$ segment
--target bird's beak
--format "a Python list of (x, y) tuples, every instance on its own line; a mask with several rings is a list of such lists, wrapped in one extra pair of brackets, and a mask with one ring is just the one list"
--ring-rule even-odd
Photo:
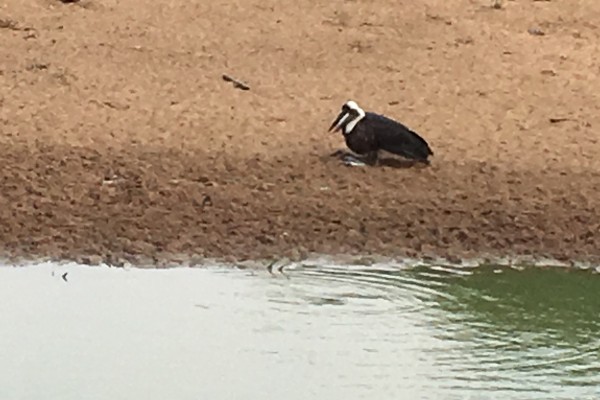
[(330, 132), (334, 132), (341, 128), (342, 125), (349, 115), (349, 113), (341, 112), (336, 118), (331, 125), (328, 131)]

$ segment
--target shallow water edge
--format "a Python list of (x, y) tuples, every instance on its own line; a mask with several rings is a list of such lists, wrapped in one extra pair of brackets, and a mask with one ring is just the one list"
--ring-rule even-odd
[(50, 263), (56, 265), (100, 266), (120, 268), (161, 269), (187, 267), (196, 268), (211, 267), (259, 270), (266, 269), (273, 272), (291, 268), (298, 265), (307, 266), (325, 265), (370, 266), (374, 267), (389, 266), (404, 268), (431, 266), (458, 268), (492, 267), (521, 269), (529, 267), (548, 268), (562, 268), (580, 270), (589, 270), (594, 273), (600, 273), (600, 263), (587, 260), (571, 260), (567, 261), (544, 257), (524, 256), (513, 256), (497, 257), (487, 256), (459, 259), (440, 257), (425, 257), (421, 258), (405, 257), (392, 257), (376, 255), (312, 254), (304, 258), (274, 257), (269, 259), (235, 260), (227, 257), (217, 258), (186, 256), (175, 256), (143, 263), (133, 263), (123, 260), (115, 262), (108, 260), (93, 262), (82, 262), (52, 257), (38, 257), (0, 258), (0, 266), (7, 265), (16, 267)]

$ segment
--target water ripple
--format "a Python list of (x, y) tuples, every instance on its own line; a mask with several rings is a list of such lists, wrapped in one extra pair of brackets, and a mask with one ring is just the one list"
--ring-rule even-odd
[[(333, 265), (319, 266), (299, 264), (290, 269), (288, 288), (293, 288), (297, 300), (314, 305), (334, 305), (340, 307), (346, 324), (368, 332), (375, 329), (378, 342), (403, 347), (437, 370), (437, 374), (427, 373), (428, 379), (439, 379), (440, 387), (467, 392), (491, 390), (497, 393), (555, 393), (558, 399), (564, 393), (590, 394), (585, 388), (600, 387), (600, 302), (593, 293), (600, 291), (600, 279), (590, 274), (567, 274), (558, 270), (532, 270), (493, 267), (461, 268), (442, 266), (339, 266)], [(394, 368), (378, 360), (359, 364), (372, 370)], [(368, 351), (378, 353), (376, 346)], [(589, 291), (580, 291), (584, 285)], [(416, 335), (407, 341), (407, 335)]]

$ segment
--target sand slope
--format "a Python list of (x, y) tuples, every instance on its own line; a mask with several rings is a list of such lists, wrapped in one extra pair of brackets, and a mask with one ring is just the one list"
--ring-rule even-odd
[[(196, 1), (174, 2), (150, 0), (85, 1), (67, 6), (52, 0), (8, 0), (0, 10), (0, 247), (7, 256), (39, 255), (91, 261), (181, 258), (181, 254), (238, 258), (330, 252), (425, 255), (529, 254), (600, 260), (600, 84), (599, 37), (600, 3), (593, 0), (561, 2), (505, 1), (501, 10), (492, 9), (488, 0), (360, 1)], [(342, 136), (325, 132), (342, 104), (351, 98), (365, 108), (400, 120), (427, 138), (435, 154), (429, 169), (349, 168), (327, 155), (344, 146)], [(249, 91), (238, 90), (220, 78), (224, 72), (249, 84)]]

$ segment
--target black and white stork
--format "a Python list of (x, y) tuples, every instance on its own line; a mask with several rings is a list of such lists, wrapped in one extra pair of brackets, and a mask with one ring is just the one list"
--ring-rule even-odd
[(404, 125), (385, 116), (370, 112), (366, 112), (355, 102), (350, 100), (343, 105), (341, 111), (329, 128), (330, 133), (341, 129), (348, 148), (359, 157), (347, 156), (344, 160), (347, 165), (374, 165), (378, 162), (380, 150), (398, 155), (410, 160), (429, 164), (428, 158), (434, 154), (426, 141), (418, 134)]

